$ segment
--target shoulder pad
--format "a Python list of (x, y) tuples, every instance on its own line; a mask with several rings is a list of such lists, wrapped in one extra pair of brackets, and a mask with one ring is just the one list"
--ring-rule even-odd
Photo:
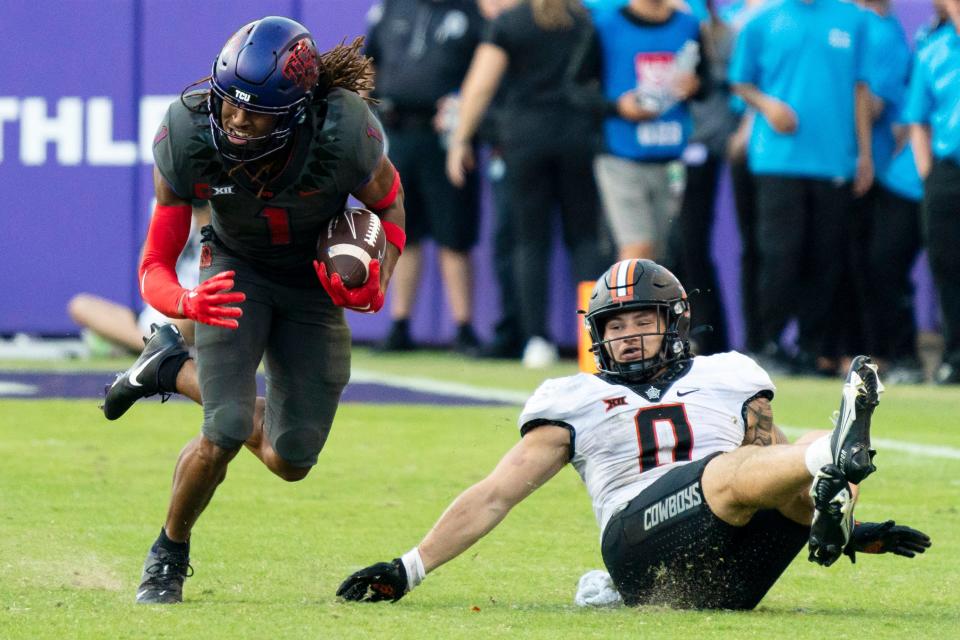
[[(170, 104), (154, 139), (153, 152), (156, 165), (163, 177), (181, 198), (192, 200), (198, 196), (192, 192), (195, 183), (210, 182), (209, 176), (219, 176), (224, 168), (211, 139), (208, 115), (203, 104), (206, 92), (190, 92), (181, 101), (180, 96)], [(188, 108), (184, 101), (191, 106), (197, 105), (196, 109)]]
[(589, 390), (593, 388), (596, 383), (596, 377), (582, 373), (561, 378), (549, 379), (542, 383), (526, 403), (519, 419), (519, 426), (521, 427), (532, 420), (546, 420), (567, 423), (571, 423), (582, 410), (589, 397)]

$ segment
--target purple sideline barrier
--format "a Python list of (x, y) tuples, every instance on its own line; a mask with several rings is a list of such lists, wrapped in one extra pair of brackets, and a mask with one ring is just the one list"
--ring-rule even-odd
[[(68, 334), (77, 332), (64, 308), (74, 292), (89, 291), (135, 307), (140, 305), (136, 281), (136, 261), (149, 218), (152, 183), (150, 148), (155, 126), (167, 103), (191, 82), (207, 75), (214, 56), (232, 32), (246, 21), (270, 14), (287, 15), (311, 27), (321, 49), (363, 33), (366, 2), (351, 0), (209, 0), (205, 3), (113, 0), (92, 3), (81, 0), (7, 0), (0, 33), (0, 55), (7, 63), (0, 86), (0, 181), (7, 197), (2, 216), (6, 233), (0, 234), (0, 292), (0, 333)], [(733, 344), (742, 345), (737, 268), (739, 245), (728, 182), (724, 182), (712, 247), (719, 265)], [(436, 266), (428, 258), (415, 313), (414, 338), (427, 343), (444, 343), (454, 335)], [(481, 243), (476, 252), (476, 326), (482, 337), (489, 337), (500, 305), (491, 269), (489, 195), (485, 193)], [(574, 345), (576, 337), (575, 284), (570, 282), (565, 254), (557, 250), (552, 269), (551, 332), (564, 345)], [(920, 265), (913, 271), (919, 285), (918, 317), (923, 328), (936, 327), (936, 311), (928, 272)], [(389, 321), (386, 310), (375, 316), (349, 315), (356, 340), (374, 341), (385, 334)], [(896, 9), (909, 35), (931, 14), (926, 0), (895, 0)]]

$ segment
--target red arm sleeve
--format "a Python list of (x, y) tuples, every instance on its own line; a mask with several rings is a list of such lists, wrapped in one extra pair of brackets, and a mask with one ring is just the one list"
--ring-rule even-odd
[(176, 273), (176, 263), (188, 239), (191, 221), (192, 209), (189, 205), (170, 206), (157, 204), (150, 224), (139, 269), (139, 278), (141, 295), (146, 302), (168, 317), (184, 318), (179, 309), (179, 303), (186, 290), (180, 285)]

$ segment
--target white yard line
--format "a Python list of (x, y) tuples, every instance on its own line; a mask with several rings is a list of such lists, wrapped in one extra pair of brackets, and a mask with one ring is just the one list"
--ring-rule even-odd
[(37, 386), (10, 381), (0, 380), (0, 397), (7, 396), (13, 396), (34, 395), (39, 391)]
[[(885, 438), (871, 438), (872, 446), (880, 450), (886, 450), (928, 457), (954, 459), (960, 459), (960, 449), (946, 446), (927, 445)], [(798, 436), (812, 429), (806, 428), (778, 425), (787, 435)]]
[[(433, 394), (466, 397), (479, 400), (492, 400), (522, 406), (531, 393), (470, 385), (463, 383), (446, 382), (428, 378), (408, 376), (401, 376), (366, 370), (354, 370), (351, 375), (351, 382), (370, 382)], [(926, 457), (952, 459), (960, 460), (960, 449), (946, 446), (928, 445), (884, 438), (873, 438), (873, 444), (880, 449)], [(779, 425), (788, 435), (797, 436), (812, 429)]]
[(442, 395), (464, 397), (479, 400), (497, 401), (509, 404), (523, 405), (531, 393), (518, 391), (482, 387), (461, 383), (447, 382), (434, 379), (411, 376), (401, 376), (360, 369), (354, 369), (351, 373), (351, 382), (376, 383), (416, 391)]

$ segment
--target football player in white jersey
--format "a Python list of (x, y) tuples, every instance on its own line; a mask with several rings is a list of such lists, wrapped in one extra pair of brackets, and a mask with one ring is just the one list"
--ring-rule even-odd
[(869, 432), (872, 413), (883, 389), (870, 358), (858, 355), (846, 377), (835, 431), (809, 434), (793, 445), (773, 423), (771, 404), (775, 389), (768, 375), (750, 358), (735, 352), (692, 358), (688, 341), (690, 306), (682, 285), (671, 272), (650, 260), (624, 260), (613, 265), (597, 282), (585, 317), (600, 374), (582, 374), (545, 381), (527, 402), (518, 421), (522, 438), (486, 478), (468, 489), (453, 502), (418, 546), (390, 563), (382, 562), (352, 574), (336, 592), (346, 600), (397, 600), (420, 583), (428, 572), (457, 556), (495, 527), (513, 507), (570, 462), (577, 469), (589, 492), (600, 528), (603, 559), (614, 585), (626, 604), (663, 604), (675, 607), (753, 609), (806, 543), (810, 560), (829, 567), (843, 552), (891, 552), (911, 558), (931, 545), (924, 533), (892, 523), (854, 523), (855, 486), (875, 470)]

